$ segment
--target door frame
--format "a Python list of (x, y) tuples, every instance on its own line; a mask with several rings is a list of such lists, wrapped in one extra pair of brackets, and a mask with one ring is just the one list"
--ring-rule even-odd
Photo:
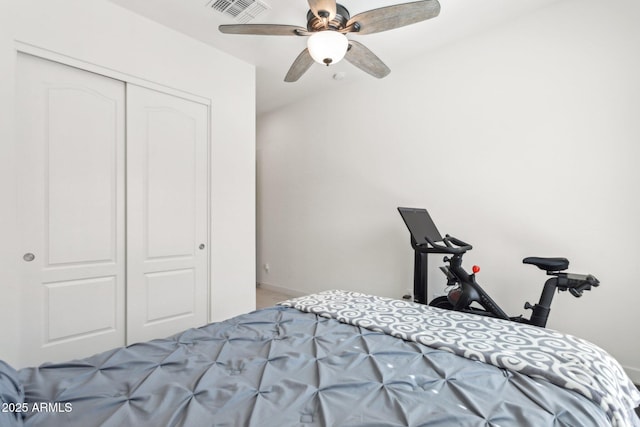
[(159, 91), (171, 95), (184, 98), (207, 106), (210, 111), (212, 103), (211, 99), (176, 88), (171, 87), (151, 81), (141, 77), (136, 76), (76, 58), (44, 48), (16, 40), (15, 42), (16, 50), (20, 52), (63, 64), (98, 74), (128, 83), (134, 84)]
[[(154, 82), (147, 79), (126, 73), (97, 64), (69, 56), (61, 53), (18, 40), (14, 40), (16, 54), (21, 53), (30, 55), (97, 74), (124, 82), (126, 84), (133, 84), (177, 97), (183, 98), (204, 105), (207, 109), (207, 131), (206, 135), (207, 149), (206, 155), (207, 159), (207, 211), (206, 215), (207, 221), (207, 244), (209, 255), (207, 261), (207, 321), (212, 322), (212, 260), (212, 229), (211, 222), (212, 218), (211, 205), (212, 201), (211, 168), (212, 164), (211, 157), (212, 150), (211, 146), (212, 106), (212, 100), (193, 93)], [(126, 320), (125, 322), (125, 337), (126, 335)], [(125, 139), (125, 148), (127, 141)]]

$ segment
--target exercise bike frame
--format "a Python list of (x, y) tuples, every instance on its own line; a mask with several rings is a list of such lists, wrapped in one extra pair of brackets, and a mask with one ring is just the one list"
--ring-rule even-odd
[[(592, 286), (598, 286), (599, 282), (594, 276), (568, 273), (562, 272), (568, 268), (569, 262), (566, 258), (545, 258), (531, 257), (523, 259), (523, 263), (532, 264), (545, 271), (551, 277), (545, 283), (538, 303), (532, 306), (529, 302), (525, 303), (524, 308), (534, 310), (528, 320), (521, 315), (509, 316), (500, 307), (482, 288), (476, 281), (476, 267), (473, 274), (469, 274), (462, 266), (463, 255), (473, 247), (469, 244), (450, 235), (442, 237), (426, 209), (397, 207), (410, 233), (411, 245), (415, 252), (414, 263), (414, 302), (427, 304), (428, 297), (427, 271), (429, 254), (445, 254), (444, 261), (450, 264), (440, 269), (447, 275), (448, 294), (430, 301), (429, 305), (460, 311), (545, 327), (548, 319), (552, 302), (556, 291), (569, 291), (575, 297), (580, 297), (585, 290), (590, 290)], [(478, 304), (483, 308), (477, 308), (474, 303)]]
[[(451, 257), (445, 256), (444, 261), (450, 264), (442, 269), (447, 276), (449, 290), (447, 300), (453, 310), (493, 317), (537, 326), (545, 328), (551, 309), (551, 305), (556, 291), (569, 291), (574, 297), (580, 297), (585, 290), (590, 290), (592, 286), (598, 286), (599, 282), (594, 276), (569, 273), (565, 273), (560, 271), (550, 270), (550, 266), (534, 261), (545, 260), (564, 260), (563, 264), (568, 265), (568, 260), (564, 259), (526, 258), (522, 262), (533, 264), (546, 271), (551, 277), (545, 283), (538, 303), (533, 306), (526, 301), (524, 308), (533, 310), (531, 317), (527, 319), (521, 316), (508, 316), (477, 282), (475, 273), (469, 274), (462, 266), (463, 254), (473, 246), (447, 234), (443, 240), (444, 246), (433, 241), (428, 237), (424, 237), (432, 247), (439, 249), (439, 253), (446, 252), (452, 255)], [(429, 305), (442, 306), (443, 301), (442, 297), (433, 300)], [(484, 309), (479, 309), (471, 306), (475, 301)]]

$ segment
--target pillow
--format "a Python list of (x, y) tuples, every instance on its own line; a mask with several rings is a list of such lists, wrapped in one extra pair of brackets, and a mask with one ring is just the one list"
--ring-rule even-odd
[(18, 378), (17, 371), (4, 361), (0, 360), (0, 427), (18, 427), (23, 425), (22, 420), (21, 409), (23, 409), (24, 399), (24, 390)]

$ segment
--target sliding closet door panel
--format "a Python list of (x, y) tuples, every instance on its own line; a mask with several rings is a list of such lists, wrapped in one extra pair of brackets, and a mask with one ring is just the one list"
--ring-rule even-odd
[(21, 346), (25, 364), (68, 359), (91, 354), (124, 344), (125, 257), (124, 214), (124, 158), (125, 88), (124, 83), (57, 63), (21, 54), (18, 59), (17, 86), (19, 155), (21, 172), (19, 198), (20, 218), (23, 247), (23, 332)]
[(205, 105), (133, 85), (127, 85), (128, 126), (127, 131), (127, 169), (128, 183), (127, 204), (128, 244), (127, 261), (127, 342), (131, 343), (169, 335), (184, 329), (206, 323), (208, 306), (208, 109)]

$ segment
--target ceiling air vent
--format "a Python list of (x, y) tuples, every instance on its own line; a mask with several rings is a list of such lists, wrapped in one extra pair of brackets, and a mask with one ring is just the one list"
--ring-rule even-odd
[(265, 3), (259, 0), (209, 0), (207, 4), (215, 10), (221, 13), (231, 17), (236, 21), (240, 23), (247, 23), (252, 20), (265, 11), (269, 9), (269, 6)]

